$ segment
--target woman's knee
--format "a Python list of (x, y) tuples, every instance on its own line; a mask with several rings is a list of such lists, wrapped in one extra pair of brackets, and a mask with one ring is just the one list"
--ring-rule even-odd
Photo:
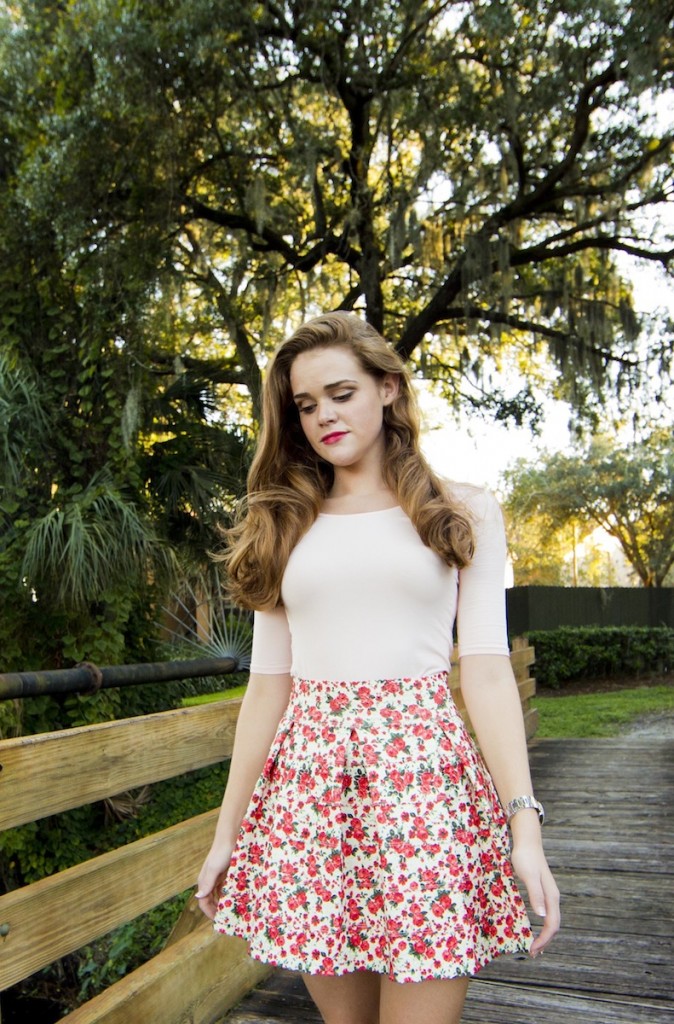
[(322, 1017), (325, 1024), (379, 1024), (379, 1007), (380, 977), (370, 972), (358, 972), (337, 977), (307, 975), (303, 976), (305, 984)]

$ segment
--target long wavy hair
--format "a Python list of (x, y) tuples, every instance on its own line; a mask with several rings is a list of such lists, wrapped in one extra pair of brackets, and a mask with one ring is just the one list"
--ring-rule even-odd
[(354, 314), (332, 311), (307, 322), (279, 347), (268, 371), (263, 390), (262, 425), (258, 446), (249, 472), (247, 494), (236, 523), (228, 532), (228, 548), (221, 557), (226, 567), (231, 598), (248, 609), (271, 609), (280, 603), (282, 577), (293, 548), (315, 520), (333, 482), (333, 467), (314, 452), (304, 435), (290, 385), (290, 370), (298, 354), (339, 345), (351, 351), (366, 372), (378, 380), (391, 373), (399, 378), (399, 393), (383, 410), (385, 445), (382, 468), (384, 481), (414, 525), (423, 543), (437, 553), (447, 564), (463, 568), (473, 555), (473, 534), (469, 515), (429, 467), (419, 448), (419, 414), (406, 365), (375, 329)]

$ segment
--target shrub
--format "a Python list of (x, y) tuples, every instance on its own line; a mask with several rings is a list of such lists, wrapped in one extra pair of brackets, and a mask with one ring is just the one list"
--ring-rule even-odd
[(662, 674), (671, 671), (674, 661), (674, 629), (667, 627), (561, 627), (554, 630), (530, 631), (528, 640), (535, 650), (535, 676), (539, 686), (559, 687), (566, 681), (588, 678), (610, 678), (622, 675), (638, 677), (648, 673)]

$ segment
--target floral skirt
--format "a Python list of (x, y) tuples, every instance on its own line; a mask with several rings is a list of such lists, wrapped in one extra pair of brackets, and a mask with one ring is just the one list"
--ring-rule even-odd
[(429, 676), (360, 682), (297, 680), (242, 825), (215, 919), (215, 930), (248, 939), (251, 956), (267, 963), (312, 974), (339, 975), (363, 969), (381, 973), (400, 983), (473, 974), (498, 954), (527, 951), (533, 938), (524, 905), (514, 883), (506, 821), (490, 778), (453, 702), (445, 672)]

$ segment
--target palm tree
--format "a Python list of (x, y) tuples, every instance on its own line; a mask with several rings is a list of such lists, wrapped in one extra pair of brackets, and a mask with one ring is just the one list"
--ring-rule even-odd
[(114, 589), (124, 582), (132, 586), (148, 574), (171, 571), (172, 554), (168, 545), (159, 538), (153, 525), (140, 511), (133, 501), (123, 495), (107, 471), (100, 471), (80, 493), (71, 494), (64, 502), (59, 501), (57, 490), (50, 509), (32, 521), (26, 533), (26, 542), (20, 576), (39, 598), (45, 593), (59, 604), (72, 609), (81, 609), (100, 600), (102, 594)]

